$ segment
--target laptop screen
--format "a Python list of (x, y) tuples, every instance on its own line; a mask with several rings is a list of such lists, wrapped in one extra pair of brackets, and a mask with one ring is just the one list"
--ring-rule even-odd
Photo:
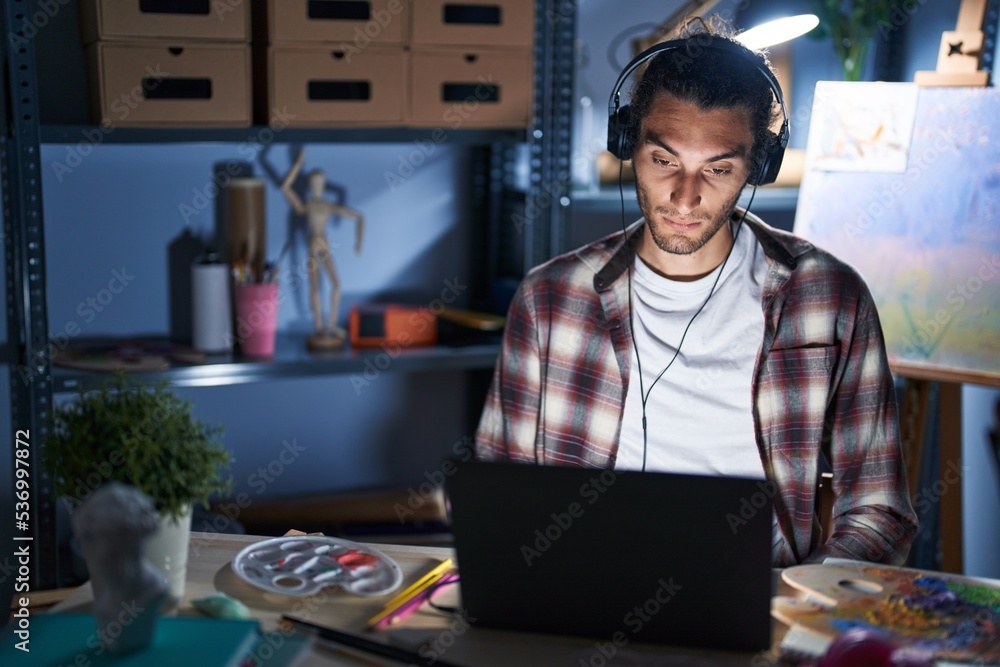
[(501, 463), (463, 462), (446, 482), (464, 607), (479, 625), (516, 630), (726, 649), (759, 650), (770, 645), (771, 544), (772, 510), (764, 481), (742, 478), (633, 472)]

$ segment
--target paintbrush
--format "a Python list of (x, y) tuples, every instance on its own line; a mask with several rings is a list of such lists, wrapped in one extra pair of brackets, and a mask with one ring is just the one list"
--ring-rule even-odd
[(268, 283), (274, 282), (278, 274), (282, 260), (289, 248), (290, 241), (284, 244), (283, 248), (274, 264), (270, 268), (266, 269), (263, 282)]

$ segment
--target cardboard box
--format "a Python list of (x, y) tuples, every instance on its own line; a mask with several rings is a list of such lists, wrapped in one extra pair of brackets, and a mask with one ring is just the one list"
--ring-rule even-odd
[(382, 48), (370, 47), (358, 53), (321, 47), (270, 47), (268, 51), (267, 104), (266, 113), (257, 115), (262, 121), (283, 122), (296, 126), (335, 126), (339, 125), (398, 126), (404, 122), (407, 96), (406, 73), (406, 52), (401, 48)]
[(182, 40), (186, 42), (197, 41), (223, 41), (246, 42), (250, 41), (250, 19), (249, 0), (82, 0), (80, 8), (80, 25), (84, 43), (89, 44), (98, 40), (119, 41)]
[(343, 44), (342, 49), (350, 45), (362, 50), (369, 45), (403, 45), (407, 39), (410, 8), (408, 0), (266, 0), (267, 12), (255, 12), (255, 21), (266, 20), (266, 31), (261, 31), (259, 25), (255, 25), (255, 40), (263, 37), (265, 32), (268, 43), (274, 45), (298, 45), (305, 42), (312, 43)]
[(410, 53), (410, 86), (409, 125), (453, 129), (466, 127), (521, 128), (529, 124), (532, 107), (532, 53), (528, 51), (515, 51), (491, 49), (480, 49), (473, 51), (459, 49), (415, 50)]
[(442, 46), (507, 47), (521, 49), (532, 49), (534, 40), (534, 3), (526, 0), (413, 0), (410, 43), (415, 47), (426, 46), (431, 47)]
[(250, 49), (248, 44), (185, 43), (173, 46), (154, 42), (136, 43), (98, 42), (87, 48), (92, 78), (91, 100), (96, 121), (118, 126), (247, 126), (251, 124), (250, 69)]

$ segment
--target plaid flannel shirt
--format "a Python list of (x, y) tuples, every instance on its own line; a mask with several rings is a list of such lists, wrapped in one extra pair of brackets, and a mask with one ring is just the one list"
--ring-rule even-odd
[[(897, 564), (904, 562), (916, 530), (901, 453), (895, 394), (875, 305), (866, 284), (852, 268), (802, 239), (770, 227), (748, 213), (744, 221), (761, 243), (769, 265), (762, 300), (766, 328), (756, 359), (752, 389), (755, 435), (765, 473), (774, 483), (773, 503), (783, 541), (774, 555), (775, 567), (820, 560), (828, 556)], [(630, 370), (631, 338), (626, 268), (633, 260), (642, 225), (636, 223), (625, 238), (621, 231), (535, 268), (525, 277), (510, 306), (503, 344), (476, 437), (476, 454), (482, 459), (614, 469)], [(824, 456), (832, 470), (835, 496), (831, 533), (823, 544), (817, 514), (817, 481)]]

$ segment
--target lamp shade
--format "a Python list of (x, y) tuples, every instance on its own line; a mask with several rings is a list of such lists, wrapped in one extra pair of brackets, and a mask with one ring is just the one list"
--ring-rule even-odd
[(782, 43), (798, 37), (807, 33), (816, 27), (819, 23), (818, 17), (812, 14), (802, 14), (773, 20), (754, 27), (737, 35), (735, 39), (749, 48), (754, 49), (760, 49)]

